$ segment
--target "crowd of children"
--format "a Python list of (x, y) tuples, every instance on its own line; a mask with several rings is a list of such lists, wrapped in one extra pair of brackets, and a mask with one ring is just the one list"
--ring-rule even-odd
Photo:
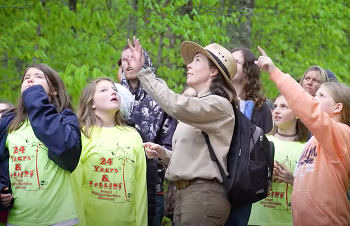
[[(282, 72), (259, 46), (261, 56), (257, 59), (249, 49), (241, 48), (230, 51), (215, 43), (203, 47), (193, 42), (186, 41), (181, 44), (180, 51), (187, 68), (187, 85), (192, 88), (192, 94), (177, 94), (168, 88), (165, 82), (157, 78), (148, 54), (141, 46), (139, 40), (135, 38), (123, 50), (119, 64), (121, 68), (121, 85), (106, 77), (97, 79), (89, 83), (81, 93), (78, 110), (74, 111), (64, 84), (57, 72), (46, 64), (31, 65), (23, 72), (20, 97), (16, 106), (0, 101), (0, 189), (1, 193), (0, 222), (9, 226), (133, 225), (138, 226), (160, 226), (164, 215), (164, 176), (176, 189), (174, 213), (171, 217), (175, 226), (196, 225), (350, 225), (350, 206), (347, 196), (350, 171), (350, 120), (350, 88), (333, 79), (334, 75), (318, 66), (310, 67), (303, 76), (299, 84), (289, 75)], [(275, 163), (272, 183), (267, 197), (255, 203), (232, 209), (222, 182), (222, 178), (216, 164), (211, 158), (202, 132), (208, 134), (219, 162), (227, 175), (227, 156), (234, 131), (235, 119), (234, 108), (248, 101), (252, 102), (253, 109), (249, 118), (267, 134), (267, 138), (275, 144)], [(265, 71), (280, 91), (270, 111), (266, 97), (261, 93), (260, 70)]]

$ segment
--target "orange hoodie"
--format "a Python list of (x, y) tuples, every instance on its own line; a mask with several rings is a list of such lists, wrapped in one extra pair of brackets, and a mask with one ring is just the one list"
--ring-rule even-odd
[(293, 111), (308, 128), (314, 136), (309, 141), (306, 145), (297, 164), (294, 174), (294, 183), (291, 201), (292, 206), (293, 224), (296, 226), (341, 226), (350, 225), (350, 205), (346, 195), (349, 184), (350, 160), (349, 152), (350, 146), (350, 127), (342, 123), (337, 122), (330, 118), (327, 113), (322, 111), (319, 104), (290, 76), (281, 72), (277, 67), (270, 75), (270, 79), (273, 80)]

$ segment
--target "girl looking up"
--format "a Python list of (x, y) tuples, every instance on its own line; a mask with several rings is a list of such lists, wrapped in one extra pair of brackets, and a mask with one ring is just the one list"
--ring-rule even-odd
[(35, 226), (60, 225), (75, 225), (78, 221), (71, 188), (70, 177), (78, 163), (81, 151), (81, 140), (78, 119), (74, 113), (64, 85), (57, 72), (45, 64), (31, 65), (26, 69), (22, 78), (21, 93), (16, 109), (3, 112), (0, 125), (0, 175), (1, 209), (10, 210), (7, 225)]
[(270, 75), (270, 79), (275, 82), (282, 95), (284, 96), (290, 107), (293, 111), (307, 127), (313, 135), (306, 145), (301, 155), (294, 172), (294, 180), (292, 198), (292, 212), (294, 225), (348, 225), (350, 221), (350, 205), (346, 195), (349, 185), (350, 159), (349, 151), (350, 147), (350, 130), (349, 126), (350, 112), (350, 88), (340, 83), (335, 83), (331, 82), (322, 84), (313, 97), (297, 84), (291, 76), (280, 71), (274, 64), (264, 51), (259, 46), (259, 49), (262, 54), (256, 62), (260, 67)]
[(284, 225), (293, 226), (291, 207), (291, 198), (293, 187), (293, 173), (294, 169), (304, 147), (307, 139), (307, 129), (290, 108), (285, 98), (280, 93), (276, 98), (274, 103), (273, 116), (274, 126), (267, 138), (274, 143), (275, 149), (275, 161), (274, 178), (268, 197), (252, 205), (252, 210), (248, 225)]
[(133, 128), (126, 126), (120, 112), (121, 100), (116, 87), (112, 80), (108, 78), (100, 78), (92, 82), (84, 89), (80, 98), (78, 116), (83, 133), (82, 138), (82, 153), (79, 165), (74, 175), (75, 181), (75, 196), (76, 200), (79, 204), (79, 215), (81, 219), (85, 218), (86, 225), (131, 225), (142, 226), (147, 225), (147, 199), (146, 176), (146, 160), (142, 140), (138, 132)]

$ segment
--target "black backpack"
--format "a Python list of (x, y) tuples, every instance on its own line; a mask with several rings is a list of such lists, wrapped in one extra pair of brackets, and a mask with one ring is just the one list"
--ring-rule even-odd
[(274, 162), (274, 144), (267, 139), (262, 129), (253, 124), (240, 110), (233, 106), (235, 117), (235, 125), (231, 143), (227, 158), (227, 168), (229, 175), (226, 177), (225, 173), (215, 154), (210, 142), (207, 134), (203, 132), (210, 154), (212, 160), (216, 162), (223, 180), (223, 184), (227, 193), (230, 202), (232, 207), (236, 207), (256, 202), (267, 197), (271, 185)]

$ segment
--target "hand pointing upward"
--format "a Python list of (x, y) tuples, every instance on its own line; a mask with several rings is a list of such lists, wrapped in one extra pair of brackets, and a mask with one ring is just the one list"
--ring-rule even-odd
[(142, 69), (144, 62), (142, 62), (142, 54), (143, 54), (139, 39), (137, 39), (134, 35), (133, 38), (133, 45), (128, 38), (127, 42), (128, 46), (132, 54), (132, 56), (130, 60), (130, 66), (134, 71), (138, 72)]
[(270, 57), (268, 57), (266, 53), (263, 49), (258, 46), (259, 51), (261, 52), (262, 56), (259, 56), (258, 60), (254, 62), (257, 65), (264, 71), (268, 73), (269, 75), (276, 67)]

